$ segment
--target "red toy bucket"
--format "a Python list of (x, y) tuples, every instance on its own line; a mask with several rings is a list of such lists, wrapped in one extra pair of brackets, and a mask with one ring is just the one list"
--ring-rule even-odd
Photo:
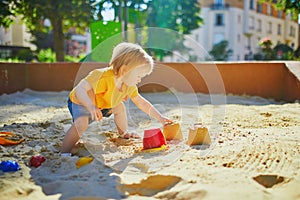
[(166, 140), (163, 134), (159, 128), (154, 128), (156, 129), (152, 129), (146, 130), (144, 131), (143, 146), (144, 149), (149, 149), (161, 147), (162, 145), (166, 145)]

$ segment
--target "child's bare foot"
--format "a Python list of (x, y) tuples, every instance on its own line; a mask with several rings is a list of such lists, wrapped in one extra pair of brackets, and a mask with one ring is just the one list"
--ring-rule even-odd
[(82, 141), (78, 141), (74, 146), (71, 151), (72, 154), (76, 154), (79, 150), (80, 148), (84, 147), (84, 143)]
[(140, 139), (141, 138), (137, 133), (133, 133), (125, 132), (121, 134), (120, 133), (119, 138), (126, 139)]

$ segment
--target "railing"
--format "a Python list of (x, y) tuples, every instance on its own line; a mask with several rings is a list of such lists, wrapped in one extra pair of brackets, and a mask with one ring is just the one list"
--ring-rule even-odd
[(212, 10), (222, 10), (229, 9), (230, 5), (228, 4), (211, 4), (210, 7)]

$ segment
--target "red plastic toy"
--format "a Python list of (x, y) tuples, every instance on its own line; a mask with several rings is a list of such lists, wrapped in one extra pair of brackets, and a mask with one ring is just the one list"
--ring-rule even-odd
[(152, 129), (146, 130), (144, 132), (143, 145), (143, 149), (149, 149), (161, 147), (162, 145), (166, 145), (166, 140), (163, 134), (159, 128), (154, 128), (156, 129)]
[(33, 166), (37, 168), (38, 167), (46, 160), (45, 157), (44, 157), (40, 155), (34, 155), (36, 156), (32, 156), (29, 162), (30, 166)]

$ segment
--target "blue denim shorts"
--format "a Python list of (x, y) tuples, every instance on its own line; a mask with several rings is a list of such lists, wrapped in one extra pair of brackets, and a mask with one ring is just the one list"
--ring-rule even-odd
[[(72, 116), (73, 123), (78, 117), (84, 116), (88, 116), (89, 118), (89, 123), (93, 122), (92, 121), (90, 112), (83, 106), (72, 102), (69, 97), (68, 102), (68, 108)], [(111, 116), (112, 113), (109, 111), (111, 111), (111, 107), (110, 109), (103, 109), (101, 110), (103, 117), (107, 117)]]

